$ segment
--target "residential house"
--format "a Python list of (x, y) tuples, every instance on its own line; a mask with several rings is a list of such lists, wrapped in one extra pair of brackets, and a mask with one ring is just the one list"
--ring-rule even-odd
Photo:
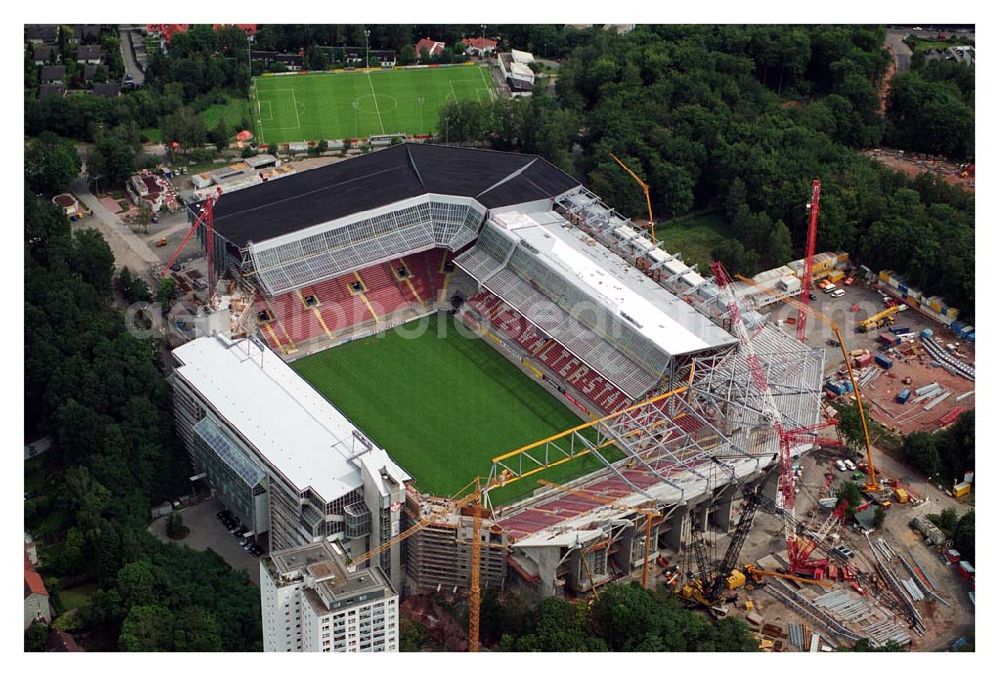
[(445, 43), (432, 40), (428, 37), (425, 37), (417, 42), (414, 48), (418, 59), (423, 59), (425, 50), (430, 59), (442, 54), (445, 48)]
[(97, 73), (98, 65), (92, 64), (86, 64), (83, 69), (82, 76), (84, 83), (92, 83)]
[(98, 42), (100, 36), (101, 24), (79, 24), (74, 27), (75, 38), (82, 44), (89, 45)]
[(24, 532), (24, 553), (31, 565), (37, 565), (38, 563), (37, 549), (33, 537), (28, 532)]
[(370, 50), (370, 56), (377, 58), (381, 67), (388, 68), (394, 67), (396, 64), (396, 53), (392, 50)]
[(26, 41), (34, 44), (53, 43), (57, 40), (57, 25), (25, 25), (25, 37)]
[(303, 56), (298, 54), (277, 54), (273, 59), (274, 62), (282, 63), (289, 71), (300, 71), (303, 67)]
[(66, 67), (63, 65), (54, 65), (50, 66), (43, 66), (40, 70), (39, 80), (40, 84), (45, 84), (62, 83), (66, 75)]
[(79, 204), (73, 195), (66, 193), (56, 195), (52, 198), (52, 202), (62, 209), (66, 216), (74, 220), (80, 211), (80, 206)]
[(103, 49), (98, 45), (85, 45), (77, 48), (76, 53), (76, 61), (80, 64), (86, 64), (97, 65), (102, 62), (103, 54)]
[(36, 66), (45, 66), (55, 61), (58, 55), (57, 49), (53, 46), (43, 45), (34, 49), (33, 54), (33, 59)]
[(472, 56), (485, 56), (495, 54), (497, 49), (497, 41), (483, 37), (467, 38), (463, 38), (462, 42), (466, 45), (465, 53)]
[(24, 627), (26, 631), (34, 621), (42, 621), (48, 624), (51, 620), (51, 611), (49, 601), (49, 594), (40, 575), (34, 570), (34, 566), (25, 554), (24, 561)]
[(186, 32), (190, 28), (190, 24), (146, 24), (146, 34), (161, 38), (161, 45), (169, 45), (174, 34)]
[(46, 652), (79, 652), (83, 651), (72, 636), (68, 633), (58, 630), (52, 630), (48, 637), (46, 648)]
[(131, 176), (129, 181), (126, 185), (127, 191), (135, 205), (140, 206), (144, 203), (154, 212), (159, 211), (164, 204), (165, 185), (163, 186), (159, 177), (145, 170), (143, 172)]
[(40, 99), (52, 96), (62, 97), (65, 92), (65, 86), (61, 83), (53, 83), (51, 84), (43, 84), (39, 86), (39, 93), (38, 98)]
[(110, 83), (96, 83), (92, 86), (91, 93), (95, 96), (107, 98), (116, 98), (120, 96), (120, 84), (116, 82)]

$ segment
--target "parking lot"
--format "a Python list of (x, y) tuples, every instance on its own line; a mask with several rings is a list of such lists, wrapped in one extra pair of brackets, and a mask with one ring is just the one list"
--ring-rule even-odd
[(152, 533), (163, 542), (185, 545), (197, 550), (213, 550), (223, 558), (232, 568), (245, 570), (255, 585), (259, 585), (259, 567), (258, 560), (240, 546), (240, 536), (232, 534), (217, 517), (217, 513), (224, 510), (224, 506), (216, 498), (179, 511), (185, 525), (190, 529), (190, 533), (181, 540), (170, 539), (166, 534), (168, 516), (158, 518), (148, 527)]

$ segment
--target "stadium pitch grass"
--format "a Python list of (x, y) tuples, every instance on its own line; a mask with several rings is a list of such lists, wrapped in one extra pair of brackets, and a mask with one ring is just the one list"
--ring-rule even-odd
[(464, 66), (400, 70), (379, 70), (256, 77), (253, 82), (251, 103), (258, 140), (263, 143), (279, 143), (368, 137), (373, 135), (403, 133), (414, 135), (435, 133), (439, 122), (439, 110), (449, 100), (488, 100), (496, 97), (494, 83), (487, 67), (470, 65)]
[[(493, 457), (580, 424), (581, 420), (534, 381), (511, 364), (484, 341), (457, 333), (454, 317), (432, 317), (404, 325), (403, 331), (411, 331), (416, 323), (429, 321), (428, 329), (415, 338), (392, 331), (339, 346), (297, 360), (291, 365), (314, 387), (394, 458), (413, 478), (418, 490), (440, 496), (453, 496), (476, 476), (488, 476)], [(538, 478), (560, 483), (604, 467), (600, 459), (588, 454), (490, 492), (493, 505), (508, 504), (539, 489)]]

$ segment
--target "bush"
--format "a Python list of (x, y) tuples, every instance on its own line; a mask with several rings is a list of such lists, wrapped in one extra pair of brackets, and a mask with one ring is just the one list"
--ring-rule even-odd
[(178, 540), (185, 538), (191, 530), (183, 524), (183, 519), (179, 512), (174, 512), (168, 517), (166, 532), (168, 536), (173, 539)]

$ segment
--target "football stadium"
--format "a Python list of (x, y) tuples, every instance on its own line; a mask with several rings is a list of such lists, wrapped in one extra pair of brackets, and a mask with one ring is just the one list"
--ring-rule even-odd
[(262, 76), (254, 79), (251, 95), (251, 103), (258, 140), (262, 143), (280, 143), (327, 139), (366, 138), (370, 136), (405, 133), (412, 136), (437, 132), (440, 108), (449, 101), (487, 101), (496, 97), (495, 87), (487, 67), (466, 64), (466, 66), (378, 70)]
[[(210, 205), (201, 237), (219, 280), (212, 303), (224, 329), (175, 349), (173, 382), (178, 423), (197, 472), (264, 542), (275, 548), (331, 538), (357, 559), (370, 552), (398, 589), (415, 592), (467, 587), (474, 517), (459, 497), (477, 478), (488, 487), (480, 569), (483, 586), (522, 587), (544, 595), (581, 593), (635, 572), (660, 552), (678, 552), (690, 531), (727, 533), (740, 513), (743, 487), (772, 480), (780, 445), (772, 418), (776, 407), (785, 430), (807, 430), (819, 422), (823, 350), (810, 349), (751, 311), (737, 312), (729, 290), (650, 241), (642, 231), (572, 177), (540, 157), (470, 148), (407, 143), (225, 194)], [(794, 454), (814, 446), (808, 435), (799, 436)]]

